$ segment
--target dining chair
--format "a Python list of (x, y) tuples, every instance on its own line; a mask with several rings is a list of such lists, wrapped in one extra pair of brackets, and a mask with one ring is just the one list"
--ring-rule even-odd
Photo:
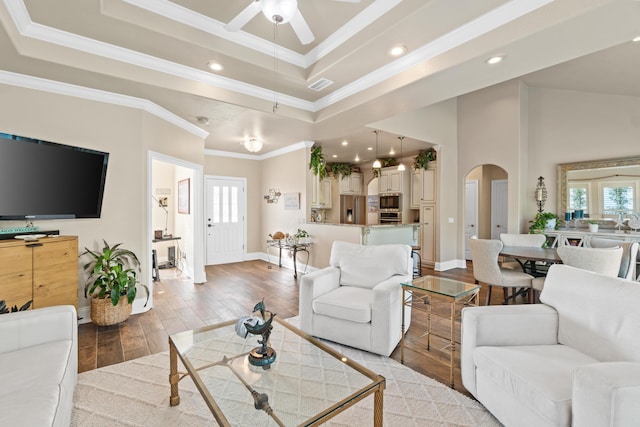
[(632, 280), (636, 280), (636, 266), (639, 243), (637, 242), (626, 242), (613, 239), (597, 238), (590, 238), (590, 247), (595, 248), (608, 248), (620, 246), (623, 250), (620, 266), (618, 273), (618, 277), (624, 278)]
[[(493, 286), (503, 287), (504, 297), (503, 304), (508, 304), (509, 300), (513, 300), (517, 295), (521, 294), (523, 289), (530, 292), (533, 276), (532, 276), (520, 270), (501, 268), (498, 263), (499, 254), (504, 245), (500, 240), (470, 238), (469, 242), (472, 261), (474, 278), (476, 283), (485, 283), (488, 287), (486, 305), (490, 304), (491, 295)], [(511, 289), (511, 295), (509, 295), (508, 289)]]
[[(546, 235), (537, 233), (533, 234), (502, 233), (501, 233), (500, 238), (504, 246), (529, 247), (542, 247), (546, 240)], [(502, 268), (517, 269), (522, 269), (522, 265), (514, 259), (504, 257), (501, 266)]]
[[(594, 272), (611, 276), (618, 276), (621, 267), (621, 263), (623, 252), (623, 248), (618, 245), (616, 247), (600, 248), (596, 248), (567, 245), (558, 246), (557, 252), (563, 263), (570, 266)], [(544, 277), (539, 277), (532, 280), (532, 288), (536, 296), (532, 299), (537, 300), (537, 295), (544, 289)]]

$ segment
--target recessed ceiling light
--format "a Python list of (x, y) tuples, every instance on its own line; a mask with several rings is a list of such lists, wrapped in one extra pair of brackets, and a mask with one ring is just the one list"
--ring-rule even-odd
[(633, 38), (632, 41), (633, 42), (640, 42), (640, 36), (637, 36)]
[(331, 156), (333, 157), (331, 158), (336, 158), (339, 156), (335, 154)]
[(488, 58), (486, 61), (487, 64), (492, 65), (500, 63), (504, 58), (504, 56), (495, 56)]
[(407, 47), (401, 44), (399, 44), (394, 46), (388, 50), (388, 54), (395, 57), (403, 55), (407, 52)]
[(357, 155), (356, 155), (354, 160), (355, 162), (359, 162), (360, 160), (359, 156)]
[(368, 151), (372, 151), (373, 149), (373, 147), (368, 147), (367, 149)]
[(343, 140), (341, 144), (342, 146), (346, 146), (348, 145), (348, 141), (344, 140), (344, 142)]
[(216, 71), (217, 72), (222, 71), (224, 67), (219, 63), (214, 61), (210, 61), (209, 63), (208, 61), (208, 66), (212, 71)]
[(394, 152), (393, 148), (391, 148), (389, 154), (390, 155), (395, 155), (395, 150)]

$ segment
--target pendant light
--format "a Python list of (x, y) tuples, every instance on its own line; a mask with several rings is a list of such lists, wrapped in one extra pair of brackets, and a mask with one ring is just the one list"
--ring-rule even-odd
[(400, 141), (400, 163), (397, 168), (398, 171), (404, 171), (406, 170), (405, 166), (402, 162), (402, 147), (403, 139), (406, 137), (402, 136), (398, 137), (398, 138)]
[(378, 136), (380, 131), (378, 130), (374, 130), (374, 132), (376, 135), (376, 158), (374, 162), (373, 163), (372, 167), (377, 169), (381, 168), (381, 162), (378, 158)]

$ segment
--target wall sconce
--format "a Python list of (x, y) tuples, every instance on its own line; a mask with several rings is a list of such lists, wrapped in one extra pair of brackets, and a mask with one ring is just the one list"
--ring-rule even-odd
[(264, 196), (264, 198), (267, 202), (268, 203), (277, 203), (279, 198), (281, 195), (279, 189), (270, 188), (267, 195)]
[(546, 187), (544, 183), (544, 179), (541, 175), (538, 179), (538, 183), (536, 187), (535, 197), (538, 207), (538, 212), (542, 213), (547, 197), (547, 191)]

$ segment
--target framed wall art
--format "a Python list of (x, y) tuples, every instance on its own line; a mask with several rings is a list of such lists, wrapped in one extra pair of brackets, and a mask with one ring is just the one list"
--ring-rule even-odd
[(178, 182), (178, 213), (183, 214), (190, 214), (190, 179), (188, 178)]

